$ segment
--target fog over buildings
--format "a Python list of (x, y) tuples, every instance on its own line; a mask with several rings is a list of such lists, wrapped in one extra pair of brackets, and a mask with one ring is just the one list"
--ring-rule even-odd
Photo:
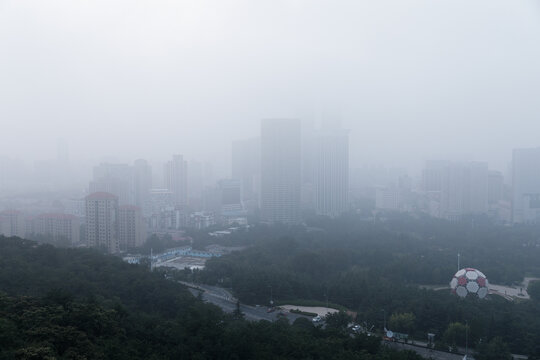
[(256, 136), (261, 118), (289, 117), (318, 121), (323, 117), (340, 118), (344, 128), (351, 129), (351, 162), (363, 164), (383, 163), (392, 166), (414, 167), (418, 172), (428, 157), (487, 162), (504, 171), (513, 148), (537, 146), (540, 52), (540, 6), (536, 0), (515, 2), (501, 1), (338, 1), (306, 0), (282, 1), (153, 1), (75, 2), (66, 0), (40, 1), (1, 1), (0, 6), (0, 117), (4, 127), (0, 135), (0, 154), (9, 158), (44, 161), (55, 158), (56, 139), (66, 139), (72, 160), (100, 160), (107, 156), (126, 163), (139, 158), (162, 161), (179, 152), (190, 160), (214, 160), (217, 170), (225, 175), (229, 170), (231, 141)]
[[(363, 207), (367, 199), (375, 210), (419, 212), (451, 220), (468, 215), (487, 214), (502, 222), (535, 221), (540, 215), (538, 200), (540, 109), (540, 6), (537, 1), (337, 1), (308, 0), (240, 1), (105, 1), (79, 2), (60, 0), (52, 1), (0, 1), (0, 205), (0, 231), (11, 234), (45, 232), (83, 242), (70, 228), (91, 222), (94, 230), (86, 229), (86, 244), (103, 244), (113, 253), (142, 243), (142, 234), (221, 224), (240, 224), (256, 221), (299, 223), (307, 215), (337, 216)], [(35, 215), (38, 220), (20, 219)]]

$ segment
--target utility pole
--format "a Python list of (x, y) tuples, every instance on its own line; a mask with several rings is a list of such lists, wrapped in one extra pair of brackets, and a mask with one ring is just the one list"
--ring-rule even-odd
[(386, 329), (386, 314), (385, 309), (382, 309), (383, 315), (384, 331), (384, 332), (388, 331)]
[(460, 256), (459, 252), (457, 256), (458, 258), (458, 272), (460, 269)]
[(464, 359), (466, 360), (468, 355), (468, 322), (466, 319), (466, 348), (465, 355)]

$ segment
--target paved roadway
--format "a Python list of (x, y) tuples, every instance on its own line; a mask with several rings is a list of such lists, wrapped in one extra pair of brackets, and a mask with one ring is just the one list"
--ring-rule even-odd
[[(194, 296), (198, 296), (199, 293), (202, 292), (203, 301), (211, 303), (220, 307), (224, 312), (231, 313), (235, 311), (237, 306), (237, 299), (233, 297), (231, 293), (223, 288), (200, 284), (195, 284), (180, 282), (188, 287)], [(250, 306), (242, 304), (241, 303), (240, 308), (247, 320), (257, 321), (261, 320), (274, 321), (278, 319), (280, 311), (279, 310), (269, 313), (267, 311), (269, 307), (259, 306)], [(309, 319), (311, 322), (311, 317), (292, 313), (285, 311), (286, 317), (292, 324), (297, 318), (303, 317)]]
[[(233, 297), (231, 293), (225, 289), (219, 287), (199, 284), (180, 282), (189, 287), (190, 291), (195, 297), (202, 293), (203, 301), (208, 302), (220, 307), (224, 311), (228, 313), (235, 312), (237, 305), (237, 299)], [(423, 347), (400, 343), (388, 342), (384, 342), (385, 345), (398, 350), (412, 350), (427, 359), (440, 360), (462, 360), (464, 355), (460, 355), (437, 351)], [(277, 320), (279, 311), (275, 311), (271, 313), (267, 312), (268, 307), (260, 306), (250, 306), (241, 304), (240, 308), (247, 320), (256, 321), (262, 320), (273, 321)], [(312, 317), (286, 312), (286, 317), (292, 323), (298, 318), (303, 317), (311, 320)], [(469, 354), (469, 360), (473, 360), (471, 356)]]
[[(384, 346), (385, 345), (397, 350), (411, 350), (415, 352), (421, 356), (427, 359), (440, 360), (463, 360), (463, 355), (454, 354), (445, 352), (438, 351), (423, 347), (414, 345), (395, 342), (384, 342)], [(469, 353), (468, 360), (473, 360), (472, 354), (471, 356)]]

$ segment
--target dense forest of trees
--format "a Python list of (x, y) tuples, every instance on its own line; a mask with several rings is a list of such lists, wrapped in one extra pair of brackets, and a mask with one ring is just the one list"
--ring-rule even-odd
[[(428, 331), (437, 334), (437, 345), (442, 348), (464, 345), (464, 338), (452, 336), (452, 325), (469, 323), (471, 344), (481, 344), (481, 349), (495, 339), (503, 344), (508, 344), (513, 352), (540, 356), (540, 301), (509, 301), (497, 296), (491, 296), (484, 301), (476, 299), (458, 299), (447, 290), (433, 291), (428, 287), (446, 286), (457, 269), (457, 254), (461, 253), (461, 265), (475, 267), (484, 272), (492, 283), (517, 284), (526, 276), (540, 276), (540, 229), (535, 226), (503, 227), (481, 220), (453, 223), (432, 219), (398, 215), (384, 220), (362, 221), (353, 216), (332, 220), (324, 218), (313, 219), (309, 224), (310, 228), (257, 226), (224, 239), (223, 243), (231, 245), (251, 245), (245, 250), (208, 261), (205, 270), (192, 273), (187, 270), (179, 275), (192, 280), (231, 287), (240, 299), (249, 303), (268, 304), (271, 288), (275, 300), (290, 301), (305, 300), (328, 301), (342, 305), (358, 313), (358, 320), (368, 322), (382, 329), (383, 311), (397, 319), (404, 314), (410, 314), (413, 319), (399, 329), (424, 340)], [(203, 233), (193, 239), (195, 243), (209, 241)]]
[(312, 326), (309, 320), (303, 318), (290, 325), (285, 319), (272, 323), (264, 321), (248, 322), (237, 316), (224, 314), (219, 308), (204, 303), (191, 295), (183, 286), (164, 278), (163, 273), (148, 271), (146, 267), (124, 263), (118, 258), (101, 254), (96, 251), (79, 249), (59, 249), (49, 245), (39, 245), (33, 241), (0, 237), (0, 345), (0, 359), (330, 359), (386, 359), (407, 360), (420, 359), (415, 353), (393, 351), (381, 346), (379, 339), (362, 336), (351, 337), (339, 327), (323, 329)]

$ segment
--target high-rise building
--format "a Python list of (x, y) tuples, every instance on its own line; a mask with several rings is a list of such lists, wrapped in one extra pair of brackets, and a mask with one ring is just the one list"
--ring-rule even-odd
[(317, 134), (315, 144), (315, 186), (316, 210), (317, 214), (335, 217), (341, 215), (348, 207), (349, 181), (349, 150), (348, 131), (340, 129), (334, 129), (330, 130), (323, 130)]
[(254, 209), (258, 207), (258, 200), (260, 189), (260, 174), (261, 152), (261, 142), (260, 138), (252, 138), (250, 139), (234, 141), (232, 144), (232, 178), (240, 181), (242, 201), (248, 209)]
[(243, 207), (241, 196), (241, 184), (239, 180), (235, 179), (223, 179), (218, 182), (220, 205), (220, 209), (221, 221), (225, 223), (239, 222), (240, 223), (246, 223), (246, 213)]
[(504, 199), (504, 178), (501, 172), (497, 171), (489, 171), (488, 180), (488, 200), (489, 204), (496, 204), (500, 201)]
[(143, 245), (146, 239), (146, 227), (143, 219), (141, 210), (139, 207), (130, 205), (119, 206), (118, 213), (118, 241), (120, 250), (125, 251)]
[(90, 247), (105, 249), (110, 253), (116, 253), (119, 251), (118, 228), (118, 197), (112, 194), (104, 192), (97, 192), (89, 195), (85, 198), (86, 202), (86, 235), (87, 245)]
[(540, 148), (513, 149), (512, 166), (512, 220), (514, 223), (533, 222), (540, 220)]
[(0, 213), (0, 235), (3, 235), (7, 237), (14, 236), (21, 237), (21, 238), (25, 236), (26, 228), (25, 220), (23, 215), (20, 211), (14, 210), (5, 210)]
[(426, 161), (426, 165), (422, 172), (422, 187), (425, 192), (431, 192), (436, 191), (440, 192), (442, 188), (442, 180), (443, 170), (449, 163), (448, 161), (432, 160)]
[(51, 236), (53, 241), (65, 241), (66, 244), (77, 245), (80, 241), (80, 225), (79, 218), (76, 216), (68, 214), (58, 214), (51, 213), (47, 214), (42, 214), (33, 219), (32, 231), (34, 234)]
[(436, 162), (428, 162), (427, 166), (423, 173), (424, 175), (424, 190), (433, 198), (434, 193), (439, 192), (440, 198), (439, 216), (451, 220), (456, 220), (465, 215), (478, 214), (484, 214), (488, 212), (488, 163), (480, 162), (456, 163), (448, 161), (442, 162)]
[(301, 222), (300, 209), (301, 185), (301, 122), (297, 119), (266, 119), (262, 121), (261, 134), (261, 220), (269, 222), (279, 222), (293, 224)]
[(152, 170), (150, 166), (147, 161), (142, 159), (139, 159), (134, 162), (133, 172), (134, 178), (134, 204), (141, 209), (143, 216), (150, 216), (150, 209), (149, 205), (150, 197), (150, 190), (152, 186)]
[(165, 187), (172, 192), (174, 201), (176, 206), (183, 206), (187, 205), (188, 184), (187, 183), (187, 161), (184, 160), (182, 155), (173, 155), (173, 158), (165, 164), (164, 171)]

